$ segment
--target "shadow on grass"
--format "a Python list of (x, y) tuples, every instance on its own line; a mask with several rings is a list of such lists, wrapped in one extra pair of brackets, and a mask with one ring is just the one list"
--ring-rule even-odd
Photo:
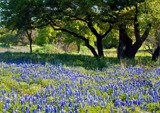
[[(4, 53), (0, 53), (0, 62), (15, 63), (28, 63), (43, 64), (47, 63), (54, 64), (60, 64), (72, 67), (74, 67), (78, 66), (83, 67), (86, 69), (90, 69), (94, 70), (98, 68), (99, 69), (110, 67), (110, 66), (121, 65), (122, 61), (121, 63), (117, 58), (113, 57), (108, 57), (97, 59), (92, 56), (83, 55), (65, 54), (67, 53), (61, 54), (56, 54), (58, 53), (53, 54), (49, 54), (31, 53), (33, 54), (27, 53), (20, 53), (10, 52), (6, 52)], [(158, 62), (154, 63), (156, 62), (151, 61), (151, 57), (147, 56), (139, 56), (134, 59), (136, 60), (125, 60), (124, 63), (127, 67), (132, 65), (133, 66), (137, 65), (140, 66), (149, 66), (153, 67), (160, 64)]]
[(18, 53), (7, 52), (3, 53), (0, 53), (0, 62), (15, 63), (38, 63), (43, 64), (47, 63), (56, 64), (60, 64), (68, 66), (81, 66), (87, 69), (101, 69), (105, 67), (107, 67), (111, 65), (114, 65), (119, 63), (119, 60), (116, 58), (103, 58), (97, 59), (92, 56), (82, 55), (64, 54), (43, 54), (31, 53), (33, 54), (27, 53)]

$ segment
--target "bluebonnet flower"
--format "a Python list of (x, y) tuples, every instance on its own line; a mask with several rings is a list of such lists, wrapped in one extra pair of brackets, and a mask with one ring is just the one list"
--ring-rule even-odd
[(95, 101), (93, 102), (96, 107), (98, 105), (98, 101), (97, 100), (93, 100)]
[(69, 106), (71, 109), (72, 107), (72, 101), (70, 99), (68, 107)]
[(25, 112), (25, 107), (23, 105), (21, 108), (22, 113), (23, 112)]
[(80, 83), (82, 86), (83, 83), (82, 79), (80, 79)]
[(114, 104), (115, 107), (117, 107), (121, 106), (120, 102), (118, 101), (117, 100)]
[(56, 106), (54, 106), (54, 113), (58, 113), (58, 111)]
[(37, 113), (36, 109), (35, 109), (31, 112), (33, 113)]
[(6, 94), (6, 90), (1, 90), (3, 96), (4, 95)]
[[(108, 69), (103, 72), (104, 75), (101, 75), (101, 72), (94, 75), (96, 76), (90, 75), (85, 75), (78, 73), (73, 70), (69, 69), (65, 69), (62, 65), (54, 66), (49, 64), (45, 65), (35, 64), (21, 64), (15, 65), (9, 66), (11, 65), (5, 66), (11, 68), (12, 73), (20, 73), (20, 79), (13, 75), (14, 80), (21, 80), (18, 82), (25, 82), (29, 84), (28, 80), (34, 80), (38, 85), (38, 80), (43, 78), (53, 80), (58, 80), (59, 83), (55, 85), (47, 85), (46, 87), (39, 91), (34, 95), (20, 95), (20, 97), (17, 95), (18, 93), (15, 88), (12, 88), (13, 95), (8, 96), (8, 93), (3, 93), (5, 95), (0, 97), (0, 101), (13, 104), (17, 101), (22, 105), (21, 111), (26, 113), (27, 109), (24, 109), (24, 105), (29, 104), (28, 108), (33, 110), (32, 105), (37, 105), (37, 112), (52, 112), (56, 113), (63, 112), (64, 106), (70, 107), (69, 112), (77, 112), (80, 107), (85, 109), (86, 104), (92, 107), (98, 105), (105, 108), (108, 103), (112, 102), (118, 97), (122, 95), (126, 95), (125, 99), (123, 100), (116, 101), (113, 103), (116, 108), (120, 107), (120, 109), (126, 106), (131, 107), (136, 105), (141, 107), (143, 110), (143, 105), (148, 103), (155, 102), (155, 103), (159, 101), (159, 92), (158, 88), (160, 84), (158, 80), (153, 84), (151, 80), (148, 80), (151, 77), (158, 77), (154, 69), (150, 73), (144, 72), (144, 68), (137, 68), (131, 67), (124, 69), (119, 68), (118, 70), (112, 69)], [(147, 80), (140, 79), (141, 76), (148, 76)], [(135, 79), (134, 75), (138, 75), (139, 77)], [(105, 91), (106, 95), (101, 96)], [(123, 112), (129, 112), (124, 109)], [(13, 69), (16, 65), (17, 69)], [(138, 94), (138, 98), (134, 96)], [(144, 98), (144, 95), (147, 96), (147, 98)], [(0, 93), (2, 94), (3, 88)], [(109, 92), (109, 90), (110, 89), (113, 91)], [(77, 86), (78, 83), (81, 86)], [(147, 89), (143, 88), (147, 86)], [(99, 93), (97, 95), (97, 89)], [(65, 82), (61, 81), (64, 80)], [(84, 85), (89, 84), (86, 86)]]
[(45, 113), (49, 113), (50, 111), (50, 107), (51, 106), (47, 105), (45, 107)]
[(75, 105), (74, 112), (77, 113), (78, 113), (78, 109)]
[(26, 113), (30, 113), (30, 108), (28, 107), (26, 107)]

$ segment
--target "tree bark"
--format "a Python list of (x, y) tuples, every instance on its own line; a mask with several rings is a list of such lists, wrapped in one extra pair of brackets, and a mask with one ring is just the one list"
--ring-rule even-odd
[(132, 41), (127, 34), (125, 29), (121, 26), (119, 28), (119, 40), (118, 53), (117, 52), (118, 56), (119, 59), (123, 58), (134, 59), (137, 52), (142, 45), (143, 43), (146, 39), (149, 33), (149, 31), (151, 27), (149, 24), (146, 30), (142, 36), (143, 37), (137, 38), (136, 42), (132, 45)]
[(157, 47), (152, 55), (152, 59), (153, 61), (157, 61), (157, 60), (160, 55), (160, 45), (157, 46), (159, 47)]
[(98, 58), (99, 56), (94, 48), (89, 44), (89, 40), (87, 40), (89, 39), (85, 40), (85, 46), (88, 47), (94, 56), (94, 57)]
[(122, 23), (119, 27), (119, 39), (118, 52), (117, 51), (118, 57), (119, 59), (124, 58), (126, 58), (129, 50), (131, 49), (132, 45), (132, 41), (129, 37), (126, 32), (126, 28), (124, 24), (123, 26)]
[(30, 53), (32, 53), (32, 41), (33, 43), (32, 36), (32, 30), (28, 31), (29, 30), (26, 31), (27, 35), (29, 41)]
[(81, 52), (80, 51), (80, 44), (77, 44), (77, 53)]
[(29, 41), (30, 39), (29, 43), (30, 41), (30, 53), (32, 53), (32, 39), (30, 37)]
[(137, 53), (139, 49), (142, 45), (144, 41), (136, 41), (132, 46), (130, 50), (127, 51), (126, 58), (130, 59), (134, 59), (136, 54)]
[[(142, 45), (148, 36), (149, 34), (149, 32), (151, 27), (151, 24), (148, 24), (147, 27), (144, 33), (143, 33), (143, 35), (140, 37), (139, 36), (136, 38), (136, 42), (132, 45), (131, 49), (128, 51), (127, 58), (129, 58), (129, 59), (134, 59), (135, 56), (137, 52)], [(139, 34), (140, 35), (140, 34)], [(139, 38), (138, 37), (139, 37)]]
[(98, 37), (100, 38), (97, 38), (97, 48), (99, 57), (104, 57), (103, 47), (102, 42), (102, 38)]

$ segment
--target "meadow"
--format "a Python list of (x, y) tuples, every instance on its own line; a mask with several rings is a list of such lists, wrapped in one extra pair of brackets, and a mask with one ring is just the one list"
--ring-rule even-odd
[(61, 53), (50, 54), (42, 53), (22, 53), (6, 52), (4, 53), (0, 53), (0, 112), (7, 113), (142, 113), (151, 112), (156, 113), (160, 112), (160, 71), (159, 62), (154, 63), (150, 61), (151, 59), (149, 56), (145, 57), (136, 57), (135, 61), (129, 61), (125, 60), (120, 62), (119, 60), (114, 57), (110, 57), (98, 59), (92, 57), (88, 55), (81, 55)]

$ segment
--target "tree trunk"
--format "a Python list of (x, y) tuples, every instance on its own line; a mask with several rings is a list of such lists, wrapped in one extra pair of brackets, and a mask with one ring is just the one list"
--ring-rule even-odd
[(132, 46), (130, 50), (127, 51), (126, 58), (130, 59), (134, 59), (136, 54), (137, 53), (139, 49), (142, 45), (144, 41), (136, 41)]
[(118, 57), (119, 59), (124, 58), (126, 58), (129, 50), (131, 49), (132, 45), (132, 41), (127, 34), (126, 31), (125, 25), (120, 25), (119, 28), (119, 40), (118, 51), (117, 49), (118, 53), (117, 51)]
[[(84, 41), (85, 42), (85, 46), (87, 46), (90, 50), (94, 56), (95, 57), (104, 57), (103, 47), (102, 43), (102, 39), (106, 37), (107, 34), (111, 31), (112, 27), (112, 25), (110, 25), (109, 29), (103, 34), (99, 34), (97, 30), (93, 27), (94, 25), (92, 24), (92, 20), (89, 15), (88, 20), (87, 22), (86, 20), (79, 18), (75, 18), (77, 19), (86, 23), (87, 23), (88, 27), (93, 34), (94, 34), (97, 39), (97, 45), (98, 55), (94, 47), (89, 44), (89, 40), (83, 36), (82, 36), (77, 33), (73, 31), (67, 30), (69, 29), (62, 28), (58, 25), (51, 20), (53, 19), (49, 20), (49, 22), (50, 26), (55, 30), (60, 30), (68, 33), (75, 37), (80, 39)], [(46, 21), (48, 21), (47, 19)]]
[(136, 38), (136, 42), (132, 45), (131, 49), (129, 50), (127, 54), (127, 58), (132, 59), (134, 59), (137, 52), (142, 45), (143, 43), (146, 39), (148, 37), (151, 26), (151, 25), (149, 22), (146, 29), (142, 36), (140, 34), (139, 24), (138, 20), (138, 16), (139, 10), (138, 9), (138, 5), (136, 4), (135, 6), (136, 10), (134, 20), (134, 33)]
[(146, 31), (143, 36), (139, 39), (137, 39), (135, 43), (132, 45), (132, 42), (131, 37), (130, 39), (125, 30), (126, 29), (124, 29), (120, 27), (119, 30), (119, 40), (118, 53), (118, 57), (119, 59), (123, 58), (134, 59), (137, 52), (142, 45), (146, 38), (147, 38), (149, 32), (148, 28)]
[(149, 24), (148, 24), (146, 29), (142, 36), (140, 36), (139, 25), (137, 19), (137, 17), (135, 17), (134, 28), (135, 35), (136, 39), (136, 41), (132, 46), (132, 41), (130, 37), (127, 34), (126, 30), (125, 25), (120, 25), (119, 28), (119, 40), (118, 53), (118, 57), (119, 59), (122, 58), (134, 59), (137, 52), (142, 45), (143, 43), (146, 39), (148, 37), (151, 26), (150, 22)]
[(81, 52), (80, 51), (80, 44), (77, 44), (77, 53)]
[(104, 57), (103, 47), (102, 42), (102, 38), (101, 37), (97, 37), (97, 44), (98, 56), (100, 57)]
[(119, 43), (117, 51), (117, 55), (118, 59), (121, 59), (125, 57), (125, 45), (122, 40), (119, 40)]
[(153, 61), (157, 61), (158, 57), (160, 54), (160, 45), (157, 46), (159, 47), (157, 47), (152, 55), (152, 59)]
[(32, 30), (30, 30), (30, 33), (28, 30), (26, 31), (29, 42), (30, 49), (30, 53), (32, 53), (32, 41), (33, 43), (32, 36)]
[[(135, 32), (135, 34), (139, 34), (139, 36), (134, 35), (136, 36), (136, 42), (132, 45), (131, 49), (127, 52), (127, 58), (131, 59), (135, 59), (134, 58), (137, 52), (142, 45), (143, 43), (146, 39), (148, 37), (151, 26), (151, 24), (149, 23), (145, 31), (141, 37), (140, 34)], [(139, 28), (135, 28), (133, 29), (137, 29)]]
[(146, 39), (148, 37), (151, 26), (150, 22), (149, 24), (148, 24), (146, 29), (142, 36), (140, 34), (139, 26), (138, 17), (138, 13), (139, 13), (138, 9), (138, 5), (136, 3), (135, 7), (136, 9), (134, 19), (134, 33), (136, 40), (136, 41), (132, 46), (132, 41), (127, 34), (126, 31), (125, 25), (121, 24), (119, 27), (119, 33), (120, 31), (119, 38), (120, 36), (119, 40), (118, 55), (119, 58), (123, 58), (134, 59), (136, 54), (138, 50), (142, 45), (143, 43)]
[(32, 53), (32, 38), (29, 39), (30, 45), (30, 53)]
[(88, 24), (88, 26), (91, 32), (95, 35), (96, 39), (96, 45), (98, 52), (98, 57), (104, 57), (103, 48), (102, 43), (102, 39), (107, 35), (101, 36), (93, 26), (91, 20)]

